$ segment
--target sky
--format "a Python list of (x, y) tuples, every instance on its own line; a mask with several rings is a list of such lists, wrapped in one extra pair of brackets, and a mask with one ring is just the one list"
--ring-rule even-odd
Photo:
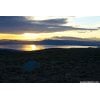
[[(2, 40), (3, 41), (11, 40), (18, 41), (35, 41), (34, 43), (39, 44), (43, 44), (42, 43), (47, 45), (47, 44), (51, 45), (54, 43), (55, 45), (68, 44), (68, 45), (72, 43), (73, 43), (73, 40), (76, 44), (73, 45), (84, 45), (83, 42), (86, 41), (85, 46), (86, 44), (90, 45), (93, 44), (93, 46), (97, 44), (93, 43), (93, 42), (97, 41), (98, 43), (100, 40), (100, 16), (0, 16), (0, 44)], [(77, 41), (82, 41), (79, 43), (75, 42)], [(91, 42), (91, 43), (89, 42), (90, 40)], [(71, 43), (69, 43), (70, 41)], [(37, 43), (36, 42), (37, 40)], [(65, 43), (66, 42), (68, 43)]]
[(0, 16), (0, 40), (6, 40), (4, 39), (11, 40), (17, 40), (34, 41), (39, 41), (47, 39), (52, 39), (56, 37), (56, 38), (71, 37), (85, 39), (98, 40), (99, 42), (100, 38), (100, 29), (99, 31), (100, 23), (100, 16)]

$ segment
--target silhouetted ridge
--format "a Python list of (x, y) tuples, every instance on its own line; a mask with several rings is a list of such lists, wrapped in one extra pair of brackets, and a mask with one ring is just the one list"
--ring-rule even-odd
[[(23, 82), (30, 83), (30, 82), (35, 83), (72, 83), (72, 82), (77, 83), (85, 81), (96, 81), (100, 82), (100, 66), (99, 68), (100, 62), (100, 48), (81, 48), (75, 49), (77, 48), (70, 49), (66, 49), (55, 48), (51, 49), (48, 49), (36, 51), (20, 51), (12, 50), (0, 49), (0, 82), (6, 82), (4, 83), (10, 82), (14, 83), (18, 82), (23, 83)], [(28, 70), (28, 66), (29, 64), (29, 68)]]

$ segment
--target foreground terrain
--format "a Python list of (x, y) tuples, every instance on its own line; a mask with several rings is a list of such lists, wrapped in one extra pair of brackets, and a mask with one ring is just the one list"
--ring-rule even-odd
[[(22, 82), (29, 83), (66, 83), (70, 83), (89, 82), (99, 82), (100, 80), (100, 49), (98, 48), (85, 48), (79, 49), (81, 48), (75, 49), (58, 49), (54, 48), (56, 49), (49, 49), (37, 51), (26, 52), (21, 51), (9, 50), (1, 49), (0, 52), (0, 82), (7, 83), (19, 83), (17, 82), (24, 83)], [(32, 63), (34, 62), (38, 64), (36, 64)], [(28, 64), (29, 66), (28, 68)], [(30, 65), (31, 67), (30, 69)]]

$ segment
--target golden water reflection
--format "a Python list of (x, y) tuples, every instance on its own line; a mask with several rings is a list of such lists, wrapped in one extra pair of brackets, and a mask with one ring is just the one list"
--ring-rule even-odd
[(23, 48), (22, 46), (21, 50), (26, 51), (31, 51), (42, 50), (48, 48), (68, 48), (66, 49), (71, 48), (87, 48), (91, 47), (94, 48), (98, 48), (95, 46), (62, 46), (48, 45), (23, 45)]
[(21, 49), (21, 50), (26, 51), (31, 51), (40, 50), (44, 49), (44, 47), (39, 45), (23, 45)]
[(51, 48), (68, 48), (66, 49), (73, 48), (88, 48), (92, 47), (93, 48), (98, 48), (95, 46), (66, 46), (68, 45), (64, 46), (61, 46), (57, 45), (59, 46), (51, 45), (37, 45), (31, 44), (32, 45), (27, 44), (29, 45), (24, 44), (26, 45), (19, 44), (13, 45), (15, 44), (8, 45), (10, 44), (6, 45), (0, 45), (0, 48), (11, 49), (25, 51), (33, 51), (46, 49)]

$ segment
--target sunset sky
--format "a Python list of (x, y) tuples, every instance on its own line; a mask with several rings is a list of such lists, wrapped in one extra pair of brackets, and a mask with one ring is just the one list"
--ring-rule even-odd
[(39, 41), (47, 39), (52, 39), (56, 37), (56, 38), (73, 37), (83, 39), (100, 40), (100, 29), (99, 31), (100, 23), (100, 16), (67, 16), (0, 16), (0, 40), (5, 40), (3, 39), (12, 40), (18, 40), (35, 41)]
[(94, 47), (100, 46), (100, 16), (0, 16), (0, 48), (14, 49), (27, 51), (38, 50), (48, 48), (71, 48), (76, 47), (74, 48), (80, 47), (82, 48), (91, 46)]

